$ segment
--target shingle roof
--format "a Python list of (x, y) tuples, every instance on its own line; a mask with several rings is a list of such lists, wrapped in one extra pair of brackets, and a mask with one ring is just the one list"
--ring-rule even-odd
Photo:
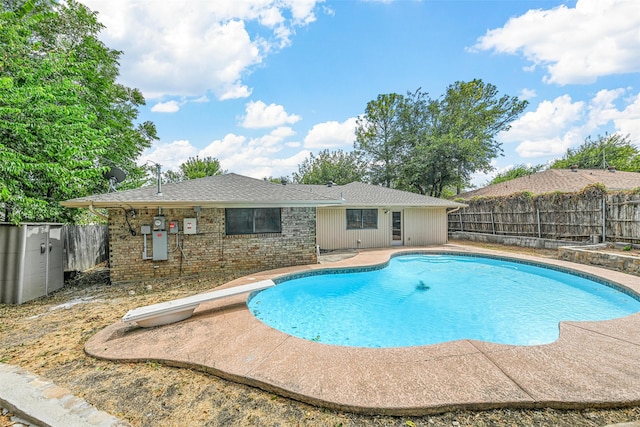
[(467, 200), (476, 197), (484, 197), (507, 196), (511, 194), (527, 191), (537, 195), (553, 192), (577, 192), (592, 184), (598, 183), (602, 184), (609, 190), (628, 190), (640, 187), (640, 173), (619, 171), (612, 172), (608, 170), (594, 169), (578, 169), (574, 171), (569, 169), (547, 169), (547, 170), (523, 177), (485, 187), (464, 193), (458, 196)]
[(79, 198), (66, 201), (60, 204), (69, 207), (110, 207), (127, 206), (132, 207), (209, 206), (312, 206), (341, 203), (340, 199), (332, 199), (321, 194), (304, 191), (292, 187), (230, 173), (222, 175), (184, 181), (177, 183), (164, 184), (161, 188), (161, 195), (157, 195), (157, 186), (142, 187), (142, 188)]
[(344, 199), (344, 205), (365, 207), (370, 206), (403, 206), (426, 207), (464, 207), (464, 204), (459, 203), (447, 200), (389, 188), (358, 182), (354, 182), (346, 185), (309, 185), (295, 184), (289, 185), (295, 188), (300, 188), (312, 193), (319, 194), (332, 198), (340, 198)]
[(164, 184), (161, 189), (163, 195), (157, 195), (157, 187), (153, 186), (68, 200), (60, 204), (69, 207), (135, 207), (139, 208), (193, 206), (320, 206), (343, 205), (367, 207), (374, 206), (464, 207), (460, 203), (398, 190), (357, 182), (341, 186), (278, 184), (231, 173), (222, 175), (185, 181), (178, 183)]

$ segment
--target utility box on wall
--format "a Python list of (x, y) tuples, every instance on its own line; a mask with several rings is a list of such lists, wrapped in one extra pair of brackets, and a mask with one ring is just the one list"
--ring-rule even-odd
[(183, 232), (185, 235), (188, 234), (197, 234), (197, 222), (196, 218), (184, 218), (183, 223), (184, 223)]
[(6, 224), (0, 224), (0, 289), (0, 302), (10, 304), (19, 304), (45, 295), (62, 287), (64, 283), (62, 224), (24, 224), (17, 226)]
[(152, 260), (168, 260), (168, 240), (167, 231), (163, 230), (153, 232), (152, 244), (153, 249)]

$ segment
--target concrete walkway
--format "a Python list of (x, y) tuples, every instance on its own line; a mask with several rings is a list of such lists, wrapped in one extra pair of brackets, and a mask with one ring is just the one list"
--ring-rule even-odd
[[(199, 368), (218, 376), (312, 404), (339, 410), (371, 414), (420, 415), (461, 409), (522, 408), (549, 407), (555, 408), (608, 407), (640, 404), (640, 313), (605, 322), (563, 322), (560, 326), (560, 338), (552, 344), (536, 346), (514, 346), (467, 340), (417, 347), (375, 349), (333, 346), (297, 338), (267, 327), (248, 312), (245, 295), (202, 304), (190, 319), (156, 328), (143, 329), (132, 323), (119, 322), (104, 329), (87, 342), (85, 349), (91, 356), (118, 361), (140, 361), (157, 360), (173, 366)], [(640, 280), (636, 277), (609, 270), (560, 261), (448, 245), (426, 250), (433, 252), (478, 252), (550, 264), (598, 275), (640, 294)], [(395, 252), (425, 250), (421, 247), (364, 251), (354, 257), (333, 263), (329, 268), (383, 264)], [(242, 285), (291, 273), (329, 267), (323, 264), (263, 272), (228, 283), (225, 287)]]
[(0, 363), (0, 408), (5, 408), (22, 420), (33, 425), (47, 427), (56, 427), (60, 426), (69, 427), (127, 427), (129, 424), (95, 408), (82, 399), (72, 395), (69, 390), (59, 387), (45, 379), (30, 373), (16, 366)]

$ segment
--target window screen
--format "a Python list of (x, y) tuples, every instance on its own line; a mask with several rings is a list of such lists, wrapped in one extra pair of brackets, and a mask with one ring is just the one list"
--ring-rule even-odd
[(378, 220), (378, 209), (347, 209), (346, 212), (347, 225), (347, 229), (376, 229)]
[(269, 233), (280, 233), (282, 229), (281, 226), (281, 210), (278, 208), (230, 208), (225, 210), (226, 224), (226, 235)]

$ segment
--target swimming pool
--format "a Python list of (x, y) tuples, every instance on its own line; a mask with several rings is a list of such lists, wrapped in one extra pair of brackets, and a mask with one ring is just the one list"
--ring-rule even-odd
[(464, 339), (470, 339), (516, 345), (549, 344), (558, 338), (560, 321), (575, 321), (604, 320), (622, 317), (640, 311), (640, 296), (600, 281), (541, 266), (498, 258), (443, 254), (395, 256), (384, 267), (355, 272), (343, 270), (316, 271), (314, 275), (295, 277), (251, 296), (248, 302), (249, 310), (263, 323), (294, 336), (327, 344), (361, 347), (397, 347), (425, 345)]

